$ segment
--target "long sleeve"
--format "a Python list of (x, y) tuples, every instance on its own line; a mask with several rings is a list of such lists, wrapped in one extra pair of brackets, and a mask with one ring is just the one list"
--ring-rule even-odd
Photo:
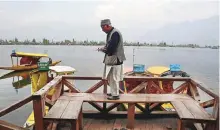
[(112, 35), (112, 36), (109, 42), (108, 43), (107, 49), (106, 50), (106, 54), (108, 54), (110, 56), (116, 52), (117, 47), (120, 40), (120, 36), (119, 36), (118, 32), (114, 32)]

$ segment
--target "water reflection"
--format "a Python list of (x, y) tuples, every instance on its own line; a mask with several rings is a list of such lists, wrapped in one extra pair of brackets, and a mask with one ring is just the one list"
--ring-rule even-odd
[(12, 85), (16, 90), (22, 88), (31, 84), (31, 80), (30, 75), (29, 75), (32, 70), (25, 70), (23, 71), (13, 71), (5, 74), (0, 77), (0, 80), (5, 79), (12, 78)]

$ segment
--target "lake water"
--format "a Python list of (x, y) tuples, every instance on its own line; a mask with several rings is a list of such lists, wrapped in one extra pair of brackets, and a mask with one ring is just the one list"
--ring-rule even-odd
[[(124, 63), (124, 69), (127, 70), (132, 69), (133, 61), (133, 54), (134, 56), (134, 63), (140, 64), (144, 64), (146, 68), (150, 66), (159, 65), (168, 66), (173, 63), (176, 63), (181, 65), (182, 70), (190, 74), (191, 77), (198, 80), (204, 84), (212, 91), (218, 94), (219, 90), (219, 53), (217, 49), (178, 48), (170, 48), (148, 47), (133, 47), (125, 47), (125, 52), (127, 60)], [(77, 71), (74, 75), (81, 76), (102, 76), (103, 68), (103, 53), (95, 51), (99, 46), (26, 46), (22, 45), (20, 46), (0, 46), (0, 66), (11, 66), (11, 62), (10, 55), (13, 49), (16, 49), (16, 51), (20, 51), (36, 53), (42, 53), (46, 52), (53, 60), (62, 60), (61, 65), (65, 65), (74, 67)], [(19, 89), (15, 89), (12, 85), (13, 78), (9, 78), (0, 80), (0, 109), (2, 109), (17, 101), (22, 99), (29, 95), (30, 95), (30, 85)], [(30, 103), (23, 107), (5, 116), (0, 118), (1, 119), (23, 126), (25, 121), (32, 110), (32, 104)], [(84, 91), (95, 82), (77, 82), (77, 86), (80, 90)], [(0, 76), (1, 76), (11, 71), (0, 70)]]

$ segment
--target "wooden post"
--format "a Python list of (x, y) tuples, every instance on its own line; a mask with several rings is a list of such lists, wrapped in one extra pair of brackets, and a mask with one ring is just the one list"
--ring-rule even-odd
[(12, 66), (14, 66), (13, 59), (11, 55)]
[(178, 118), (177, 130), (184, 130), (185, 129), (184, 126), (183, 122), (179, 119)]
[[(105, 82), (104, 83), (104, 87), (103, 85), (104, 89), (103, 87), (103, 93), (106, 94), (107, 94), (107, 80), (105, 79), (101, 81)], [(105, 113), (107, 107), (107, 103), (103, 103), (103, 109)]]
[(79, 121), (79, 129), (82, 130), (83, 130), (83, 117), (82, 108), (81, 108), (78, 119)]
[(35, 121), (35, 129), (38, 130), (43, 130), (44, 128), (43, 118), (44, 114), (44, 103), (41, 97), (42, 96), (35, 96), (33, 100), (34, 117)]
[(128, 118), (127, 124), (127, 128), (132, 129), (134, 128), (134, 124), (135, 110), (135, 103), (128, 103), (128, 113), (127, 120)]
[(78, 120), (73, 120), (71, 124), (72, 125), (72, 129), (70, 130), (79, 130), (79, 120), (77, 119)]

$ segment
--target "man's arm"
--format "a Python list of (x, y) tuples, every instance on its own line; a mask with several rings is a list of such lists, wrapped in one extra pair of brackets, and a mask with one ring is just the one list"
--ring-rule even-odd
[(109, 56), (113, 55), (116, 51), (118, 44), (120, 40), (120, 37), (118, 32), (114, 32), (112, 35), (112, 36), (108, 44), (109, 44), (107, 48), (106, 49), (105, 53), (109, 55)]

